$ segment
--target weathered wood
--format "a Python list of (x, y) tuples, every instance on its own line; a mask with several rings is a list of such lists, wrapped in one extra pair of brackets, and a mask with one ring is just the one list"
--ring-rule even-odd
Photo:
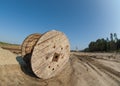
[(34, 47), (41, 36), (41, 34), (35, 33), (36, 34), (32, 34), (27, 37), (24, 41), (21, 47), (22, 56), (24, 60), (27, 64), (30, 64), (30, 61), (33, 49), (34, 49)]
[(70, 45), (68, 40), (64, 33), (58, 31), (52, 30), (54, 31), (50, 31), (45, 33), (41, 35), (42, 34), (33, 34), (28, 36), (24, 41), (22, 45), (22, 55), (24, 60), (37, 77), (41, 78), (46, 79), (53, 77), (56, 75), (61, 72), (64, 67), (64, 66), (67, 62), (69, 58), (70, 52)]
[(32, 69), (36, 76), (41, 77), (39, 78), (47, 79), (52, 77), (56, 75), (61, 72), (64, 66), (68, 60), (69, 58), (70, 49), (70, 45), (68, 40), (66, 36), (61, 32), (53, 30), (54, 31), (47, 32), (42, 35), (37, 42), (33, 50), (32, 56), (31, 59), (31, 65)]

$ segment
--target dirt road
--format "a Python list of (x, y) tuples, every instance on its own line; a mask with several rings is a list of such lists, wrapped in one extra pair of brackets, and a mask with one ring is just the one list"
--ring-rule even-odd
[[(58, 75), (52, 78), (47, 80), (43, 80), (36, 77), (30, 69), (28, 68), (27, 67), (21, 56), (11, 57), (8, 54), (8, 57), (5, 57), (7, 61), (7, 58), (12, 58), (10, 64), (3, 63), (5, 62), (1, 58), (2, 54), (0, 54), (0, 62), (2, 60), (3, 62), (1, 65), (0, 63), (0, 86), (38, 86), (120, 86), (120, 65), (119, 54), (116, 59), (110, 55), (112, 57), (109, 57), (109, 55), (103, 54), (97, 55), (99, 54), (90, 55), (92, 54), (78, 53), (73, 53), (72, 51), (69, 61), (64, 68), (64, 70)], [(8, 60), (7, 62), (9, 62)], [(7, 51), (6, 52), (7, 54)]]
[[(76, 86), (120, 86), (120, 60), (112, 59), (107, 59), (108, 58), (110, 57), (106, 57), (106, 59), (105, 58), (104, 60), (105, 56), (102, 60), (102, 58), (99, 58), (100, 56), (96, 54), (96, 57), (92, 56), (94, 57), (88, 55), (87, 57), (85, 56), (86, 57), (81, 56), (78, 52), (77, 54), (73, 54), (72, 57), (72, 63), (74, 72), (72, 77), (74, 77), (73, 81), (75, 82), (71, 82)], [(102, 55), (104, 56), (106, 55)]]

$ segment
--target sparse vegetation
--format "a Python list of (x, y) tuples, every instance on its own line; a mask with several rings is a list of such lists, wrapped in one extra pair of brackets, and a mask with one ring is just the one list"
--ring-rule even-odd
[(2, 46), (3, 45), (17, 45), (19, 44), (14, 44), (3, 42), (0, 41), (0, 45)]

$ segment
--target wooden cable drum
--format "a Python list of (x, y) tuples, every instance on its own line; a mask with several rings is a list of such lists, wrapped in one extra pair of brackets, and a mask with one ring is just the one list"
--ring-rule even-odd
[[(30, 65), (32, 69), (32, 70), (37, 77), (44, 79), (48, 79), (55, 76), (56, 75), (60, 73), (63, 69), (65, 65), (69, 59), (70, 51), (70, 46), (68, 38), (65, 35), (65, 34), (59, 31), (52, 30), (52, 31), (47, 32), (41, 35), (39, 34), (33, 34), (27, 37), (23, 43), (22, 48), (22, 55), (25, 56), (27, 54), (31, 53), (27, 61), (29, 61)], [(36, 38), (36, 42), (35, 40)], [(32, 42), (34, 43), (31, 43)], [(30, 49), (27, 49), (28, 48)]]
[(32, 34), (27, 37), (24, 41), (22, 45), (22, 49), (21, 47), (22, 51), (22, 56), (25, 62), (30, 64), (30, 60), (32, 52), (34, 48), (34, 47), (41, 36), (41, 34), (35, 33), (36, 34)]

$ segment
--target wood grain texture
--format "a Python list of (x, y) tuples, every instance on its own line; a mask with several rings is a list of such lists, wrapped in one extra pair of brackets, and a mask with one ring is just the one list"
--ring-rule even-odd
[(52, 30), (54, 31), (50, 31), (45, 33), (40, 37), (35, 46), (32, 53), (31, 61), (31, 65), (32, 69), (36, 76), (41, 77), (39, 78), (47, 79), (53, 77), (59, 73), (63, 70), (64, 66), (67, 62), (69, 58), (70, 52), (70, 45), (68, 39), (65, 35), (64, 33), (58, 31)]
[(28, 63), (30, 64), (30, 60), (32, 52), (34, 48), (34, 47), (41, 36), (41, 34), (35, 33), (36, 34), (32, 34), (27, 37), (24, 41), (21, 47), (21, 51), (23, 59)]

